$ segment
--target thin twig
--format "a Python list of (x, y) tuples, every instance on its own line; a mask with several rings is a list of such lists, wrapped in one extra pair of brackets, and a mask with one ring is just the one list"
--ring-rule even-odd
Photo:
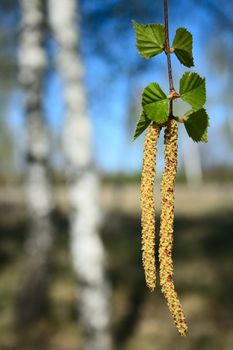
[(164, 12), (165, 30), (165, 51), (167, 56), (168, 74), (169, 79), (170, 93), (174, 90), (173, 78), (172, 73), (171, 59), (170, 54), (170, 48), (169, 37), (169, 33), (168, 14), (168, 0), (164, 0)]
[[(170, 51), (169, 32), (168, 13), (168, 0), (164, 0), (164, 14), (165, 32), (165, 47), (164, 49), (167, 57), (168, 75), (169, 80), (170, 94), (174, 92), (175, 89), (174, 88), (173, 79), (171, 62)], [(171, 98), (170, 103), (170, 109), (169, 116), (172, 117), (173, 115), (173, 102)]]

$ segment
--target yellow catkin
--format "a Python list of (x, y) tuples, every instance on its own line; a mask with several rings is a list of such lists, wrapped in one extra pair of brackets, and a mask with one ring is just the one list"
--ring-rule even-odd
[(173, 244), (174, 216), (174, 189), (177, 166), (178, 131), (176, 120), (169, 120), (168, 125), (165, 130), (164, 140), (165, 148), (165, 169), (163, 174), (163, 178), (161, 186), (161, 194), (162, 198), (161, 209), (160, 243), (159, 250), (160, 272), (160, 282), (162, 290), (167, 302), (170, 311), (179, 332), (182, 336), (186, 336), (187, 327), (183, 310), (174, 287), (173, 276), (172, 248)]
[(160, 131), (160, 127), (153, 124), (150, 125), (146, 135), (144, 146), (144, 154), (142, 175), (141, 182), (141, 207), (142, 215), (141, 213), (142, 236), (142, 258), (145, 275), (146, 283), (150, 290), (153, 291), (155, 287), (156, 281), (155, 254), (154, 250), (155, 246), (155, 213), (154, 192), (154, 188), (155, 172), (156, 164), (157, 142), (159, 137)]

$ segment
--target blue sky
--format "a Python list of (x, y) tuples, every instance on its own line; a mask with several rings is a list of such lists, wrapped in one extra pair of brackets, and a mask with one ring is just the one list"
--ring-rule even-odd
[[(138, 110), (135, 116), (135, 125), (140, 111), (140, 91), (148, 84), (153, 81), (160, 83), (164, 91), (168, 91), (166, 59), (164, 55), (154, 58), (152, 63), (148, 64), (149, 69), (144, 71), (129, 84), (127, 72), (124, 68), (118, 73), (112, 71), (108, 64), (97, 55), (86, 55), (84, 62), (86, 70), (85, 80), (88, 100), (88, 112), (93, 124), (94, 134), (94, 148), (96, 163), (101, 170), (109, 172), (120, 171), (128, 172), (137, 171), (141, 168), (143, 135), (138, 141), (132, 143), (133, 129), (129, 130), (128, 125), (128, 117), (129, 105), (133, 102)], [(213, 29), (213, 20), (208, 11), (200, 11), (199, 7), (194, 6), (192, 15), (185, 17), (178, 6), (170, 11), (170, 42), (174, 36), (177, 27), (185, 27), (193, 33), (194, 41), (194, 52), (195, 66), (192, 70), (207, 78), (207, 107), (211, 120), (211, 126), (209, 135), (210, 141), (208, 146), (203, 145), (200, 149), (206, 148), (207, 151), (214, 144), (218, 144), (217, 152), (210, 151), (209, 162), (227, 162), (233, 165), (233, 159), (227, 145), (223, 142), (220, 130), (229, 113), (229, 109), (221, 100), (222, 91), (227, 88), (229, 81), (229, 74), (219, 74), (208, 55), (209, 37), (205, 33)], [(61, 133), (65, 115), (65, 109), (63, 100), (62, 81), (53, 68), (45, 81), (44, 102), (44, 111), (52, 134), (57, 139)], [(17, 84), (11, 93), (7, 109), (8, 113), (8, 124), (16, 135), (25, 133), (23, 95)], [(110, 48), (122, 62), (127, 59), (132, 67), (139, 58), (135, 46), (135, 36), (130, 20), (128, 24), (131, 29), (125, 36), (123, 41), (110, 43)], [(178, 81), (186, 69), (177, 62), (176, 58), (172, 57), (175, 85), (178, 89)], [(187, 147), (187, 140), (183, 139), (179, 147)], [(23, 146), (23, 137), (17, 141), (19, 148)], [(129, 96), (138, 96), (137, 101), (129, 101)], [(49, 50), (56, 51), (53, 43)], [(159, 160), (160, 168), (162, 167), (162, 156)], [(129, 85), (133, 92), (128, 92)], [(204, 22), (204, 26), (199, 25)]]

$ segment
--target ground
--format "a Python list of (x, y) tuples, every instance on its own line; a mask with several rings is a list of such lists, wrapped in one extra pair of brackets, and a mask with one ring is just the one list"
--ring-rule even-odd
[[(108, 256), (107, 271), (113, 289), (112, 304), (113, 326), (117, 349), (132, 350), (162, 350), (166, 349), (179, 350), (221, 350), (233, 349), (233, 316), (232, 312), (233, 302), (232, 294), (233, 286), (232, 257), (233, 253), (233, 190), (231, 186), (211, 186), (190, 190), (184, 186), (177, 186), (176, 207), (174, 257), (176, 286), (186, 314), (189, 330), (187, 338), (181, 338), (177, 333), (158, 285), (154, 293), (150, 293), (145, 287), (144, 278), (141, 264), (140, 233), (139, 185), (105, 185), (101, 194), (103, 208), (106, 213), (102, 233)], [(76, 298), (78, 294), (69, 253), (69, 240), (66, 216), (68, 205), (63, 189), (56, 190), (57, 207), (54, 219), (57, 229), (50, 280), (50, 307), (47, 311), (47, 316), (25, 330), (18, 330), (14, 324), (15, 297), (20, 284), (24, 253), (23, 246), (27, 231), (27, 214), (22, 190), (3, 188), (0, 193), (0, 350), (80, 350), (80, 331), (76, 307)], [(159, 194), (157, 197), (157, 206), (159, 206)]]

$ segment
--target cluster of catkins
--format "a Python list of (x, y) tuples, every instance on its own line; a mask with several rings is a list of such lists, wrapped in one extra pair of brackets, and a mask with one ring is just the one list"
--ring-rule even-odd
[[(134, 136), (134, 140), (148, 128), (145, 140), (143, 165), (141, 185), (142, 233), (142, 259), (145, 272), (146, 284), (152, 292), (155, 288), (156, 282), (155, 239), (155, 215), (154, 186), (156, 167), (157, 144), (162, 128), (165, 128), (164, 137), (164, 152), (165, 166), (161, 186), (161, 208), (159, 254), (159, 273), (161, 289), (178, 330), (182, 337), (186, 335), (187, 327), (183, 310), (175, 289), (173, 278), (173, 268), (172, 253), (174, 226), (174, 190), (177, 167), (178, 130), (177, 121), (183, 123), (188, 134), (195, 142), (207, 142), (207, 137), (209, 122), (209, 117), (204, 107), (206, 100), (206, 92), (205, 79), (194, 72), (189, 71), (185, 72), (180, 80), (179, 93), (174, 89), (170, 54), (174, 53), (181, 64), (189, 68), (195, 65), (192, 52), (193, 42), (192, 34), (185, 28), (178, 28), (174, 37), (171, 48), (169, 40), (168, 9), (168, 0), (164, 0), (164, 24), (139, 24), (133, 20), (133, 25), (136, 35), (136, 44), (139, 54), (145, 59), (149, 59), (160, 54), (165, 53), (167, 60), (168, 75), (170, 91), (168, 97), (163, 91), (157, 82), (150, 83), (144, 90), (142, 94), (142, 112), (137, 124)], [(181, 99), (192, 107), (181, 117), (173, 116), (173, 101), (181, 97)]]
[[(186, 336), (187, 327), (183, 310), (174, 287), (173, 274), (172, 249), (173, 242), (174, 220), (174, 188), (177, 165), (178, 130), (177, 123), (174, 119), (169, 119), (166, 126), (164, 134), (164, 143), (165, 167), (161, 187), (161, 197), (162, 195), (161, 210), (160, 239), (159, 249), (160, 277), (160, 283), (162, 291), (165, 297), (170, 311), (179, 332), (182, 336)], [(149, 126), (145, 140), (143, 166), (141, 183), (142, 237), (142, 257), (144, 270), (147, 285), (152, 292), (155, 288), (156, 282), (155, 247), (155, 214), (154, 191), (154, 185), (156, 164), (157, 142), (162, 128), (154, 123)]]

